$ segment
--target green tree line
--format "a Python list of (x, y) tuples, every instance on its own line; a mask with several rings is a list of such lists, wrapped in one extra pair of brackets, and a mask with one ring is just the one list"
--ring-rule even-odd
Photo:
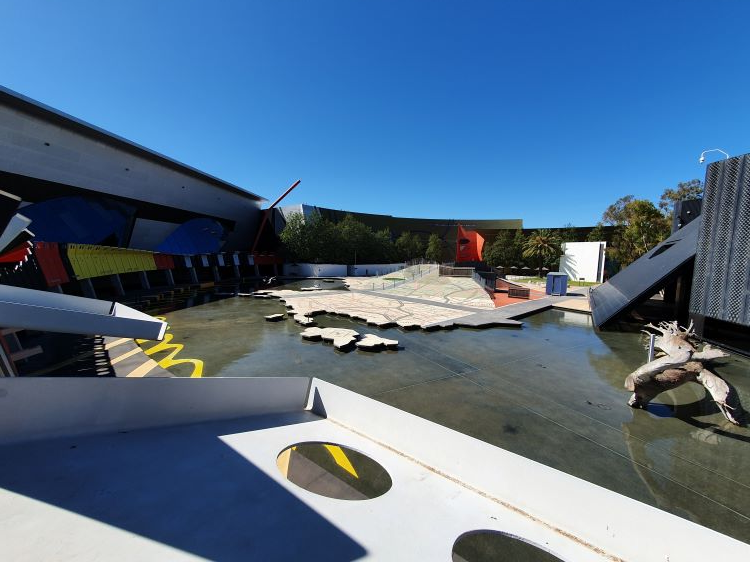
[(420, 233), (404, 232), (394, 240), (390, 231), (386, 229), (375, 231), (348, 213), (341, 222), (335, 223), (317, 213), (305, 219), (301, 213), (293, 213), (287, 219), (287, 223), (280, 236), (287, 259), (310, 263), (334, 263), (345, 264), (368, 263), (392, 263), (421, 258), (439, 262), (443, 260), (443, 243), (437, 235), (433, 234), (426, 240)]
[[(436, 233), (427, 238), (420, 233), (404, 232), (395, 240), (388, 229), (375, 231), (349, 214), (337, 224), (316, 213), (306, 219), (298, 212), (288, 217), (281, 239), (286, 257), (291, 260), (313, 263), (390, 263), (422, 258), (436, 262), (441, 262), (452, 255)], [(657, 204), (645, 199), (637, 199), (632, 195), (623, 196), (605, 210), (601, 219), (587, 237), (587, 241), (607, 241), (608, 255), (622, 266), (627, 266), (669, 236), (671, 229), (671, 216), (674, 203), (681, 200), (701, 198), (703, 193), (702, 181), (695, 179), (665, 190)], [(521, 230), (501, 230), (494, 240), (484, 246), (483, 261), (491, 266), (536, 268), (541, 275), (542, 268), (557, 269), (563, 242), (582, 241), (578, 230), (570, 223), (559, 229), (539, 229), (525, 236)]]

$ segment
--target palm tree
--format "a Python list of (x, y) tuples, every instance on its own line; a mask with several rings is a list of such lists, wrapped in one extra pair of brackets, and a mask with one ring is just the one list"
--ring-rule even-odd
[(537, 258), (539, 263), (538, 270), (538, 276), (542, 277), (542, 268), (546, 259), (553, 258), (561, 254), (561, 243), (559, 238), (555, 233), (548, 229), (538, 229), (529, 236), (524, 243), (523, 258)]

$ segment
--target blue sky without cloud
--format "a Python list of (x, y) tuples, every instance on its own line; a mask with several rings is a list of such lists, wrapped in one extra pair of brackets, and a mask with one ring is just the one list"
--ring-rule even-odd
[(527, 227), (595, 224), (608, 204), (626, 194), (657, 200), (664, 188), (705, 174), (697, 159), (703, 149), (719, 147), (734, 155), (750, 151), (750, 41), (746, 35), (750, 4), (747, 0), (562, 0), (486, 1), (328, 0), (204, 1), (188, 0), (69, 1), (0, 0), (0, 84), (271, 199), (299, 177), (304, 181), (287, 202), (305, 202), (334, 208), (406, 216), (452, 218), (522, 218)]

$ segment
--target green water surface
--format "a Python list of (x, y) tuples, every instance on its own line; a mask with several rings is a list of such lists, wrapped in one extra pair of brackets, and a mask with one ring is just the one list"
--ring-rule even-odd
[[(264, 316), (286, 310), (280, 301), (234, 297), (166, 314), (175, 341), (186, 345), (180, 356), (204, 360), (204, 377), (314, 376), (373, 398), (750, 543), (750, 430), (730, 425), (706, 397), (703, 388), (693, 382), (659, 396), (647, 411), (627, 407), (628, 393), (623, 387), (623, 378), (646, 360), (646, 354), (639, 334), (595, 331), (588, 315), (551, 310), (526, 318), (521, 329), (425, 331), (382, 330), (335, 316), (316, 316), (320, 327), (344, 327), (399, 340), (400, 350), (375, 353), (359, 351), (337, 352), (329, 345), (300, 339), (302, 328), (290, 320), (266, 322)], [(733, 355), (715, 370), (736, 387), (744, 405), (750, 409), (750, 361)], [(174, 374), (186, 375), (175, 366)]]

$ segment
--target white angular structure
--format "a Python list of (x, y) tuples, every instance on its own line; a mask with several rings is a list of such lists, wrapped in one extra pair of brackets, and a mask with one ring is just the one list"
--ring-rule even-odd
[(606, 246), (606, 242), (602, 241), (600, 242), (566, 242), (562, 244), (564, 254), (560, 259), (560, 264), (559, 271), (568, 275), (570, 280), (595, 282), (599, 283), (603, 282), (604, 269)]
[[(464, 533), (481, 529), (497, 531), (525, 540), (565, 560), (586, 561), (636, 560), (646, 562), (706, 560), (706, 553), (720, 553), (721, 559), (742, 560), (750, 556), (750, 545), (551, 468), (318, 379), (301, 377), (245, 378), (158, 378), (137, 380), (122, 378), (0, 378), (0, 542), (4, 558), (10, 560), (252, 560), (450, 560), (454, 541)], [(370, 457), (386, 470), (393, 484), (382, 496), (358, 502), (321, 496), (287, 480), (277, 466), (279, 453), (298, 443), (333, 443)]]
[(167, 324), (146, 314), (116, 302), (105, 301), (5, 285), (0, 285), (0, 316), (3, 326), (22, 329), (64, 333), (101, 335), (158, 340), (163, 339)]

